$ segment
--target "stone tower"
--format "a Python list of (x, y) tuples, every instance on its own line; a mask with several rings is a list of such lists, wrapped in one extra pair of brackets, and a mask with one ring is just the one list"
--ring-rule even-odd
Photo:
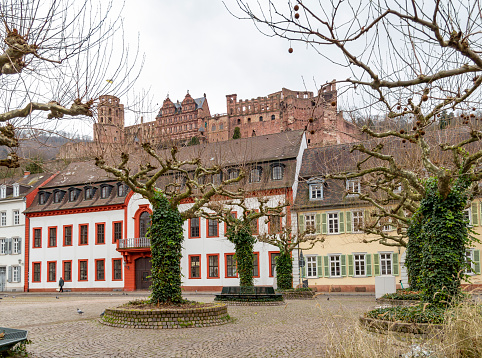
[(98, 112), (98, 119), (96, 123), (94, 123), (94, 142), (101, 143), (115, 143), (122, 144), (124, 141), (124, 106), (117, 97), (109, 95), (104, 95), (99, 97)]

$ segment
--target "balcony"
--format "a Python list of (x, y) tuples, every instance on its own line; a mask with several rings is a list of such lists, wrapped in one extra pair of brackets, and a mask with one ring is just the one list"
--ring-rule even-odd
[(122, 239), (118, 240), (117, 249), (118, 250), (140, 249), (141, 248), (150, 248), (150, 238), (146, 237), (141, 237), (139, 238), (130, 238)]

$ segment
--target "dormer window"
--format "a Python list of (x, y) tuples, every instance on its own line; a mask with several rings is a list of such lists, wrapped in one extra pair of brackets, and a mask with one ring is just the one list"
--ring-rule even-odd
[(40, 192), (39, 195), (39, 205), (43, 205), (46, 204), (47, 201), (49, 197), (50, 193), (44, 192)]
[(222, 180), (222, 172), (218, 172), (220, 173), (214, 174), (212, 176), (212, 184), (216, 185), (220, 185)]
[(283, 173), (284, 165), (280, 164), (274, 164), (276, 165), (272, 165), (271, 172), (271, 179), (274, 180), (279, 180), (283, 179)]
[(122, 197), (126, 196), (126, 195), (128, 191), (128, 186), (123, 183), (118, 183), (117, 186), (117, 195), (118, 197)]
[(14, 197), (18, 197), (19, 195), (19, 185), (18, 183), (14, 183), (12, 187), (13, 187), (13, 195)]
[(86, 200), (91, 200), (93, 197), (95, 192), (95, 188), (88, 186), (90, 187), (85, 187), (84, 192), (85, 193), (84, 198)]
[(346, 191), (348, 192), (348, 196), (354, 196), (358, 195), (355, 193), (360, 193), (361, 191), (361, 187), (360, 182), (357, 178), (356, 180), (347, 180), (346, 183)]
[(239, 175), (239, 169), (230, 169), (228, 172), (229, 179), (236, 179)]
[(261, 181), (262, 169), (261, 167), (253, 167), (250, 172), (250, 174), (249, 181), (253, 183), (255, 182), (259, 182)]
[(54, 192), (54, 203), (60, 203), (62, 200), (64, 196), (65, 192), (66, 191), (64, 191), (59, 190)]
[(6, 198), (6, 185), (1, 185), (0, 188), (0, 199), (2, 199)]
[(322, 200), (323, 198), (323, 190), (324, 180), (321, 178), (312, 178), (308, 180), (309, 192), (309, 200)]
[(74, 188), (70, 188), (72, 189), (69, 189), (69, 201), (71, 202), (75, 201), (78, 197), (79, 193), (79, 190)]
[(105, 185), (101, 186), (101, 198), (104, 199), (109, 197), (112, 189), (112, 186), (110, 185)]

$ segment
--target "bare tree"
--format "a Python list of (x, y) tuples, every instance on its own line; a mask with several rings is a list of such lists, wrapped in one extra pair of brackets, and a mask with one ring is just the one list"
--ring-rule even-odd
[[(146, 157), (137, 152), (134, 158), (141, 162), (135, 169), (131, 167), (136, 165), (130, 162), (130, 154), (122, 153), (120, 165), (110, 165), (101, 157), (96, 158), (96, 165), (128, 185), (132, 191), (141, 195), (152, 204), (154, 211), (151, 217), (152, 225), (148, 234), (151, 241), (152, 283), (151, 303), (176, 304), (183, 302), (181, 291), (181, 271), (180, 264), (183, 235), (182, 224), (185, 219), (194, 217), (215, 196), (222, 198), (238, 198), (243, 196), (242, 190), (227, 190), (228, 185), (238, 182), (244, 178), (244, 171), (240, 170), (238, 177), (224, 180), (216, 184), (207, 179), (221, 172), (222, 167), (218, 165), (206, 165), (201, 159), (201, 153), (194, 157), (184, 153), (185, 159), (179, 159), (178, 147), (158, 152), (148, 143), (143, 143), (142, 148)], [(184, 199), (192, 198), (193, 202), (188, 209), (181, 212), (178, 207)]]
[[(316, 4), (303, 1), (288, 2), (288, 8), (278, 7), (272, 0), (261, 4), (254, 11), (247, 1), (237, 0), (239, 8), (266, 33), (311, 46), (325, 58), (340, 65), (352, 74), (338, 83), (351, 91), (355, 106), (369, 109), (375, 115), (385, 116), (395, 122), (401, 118), (408, 118), (411, 126), (407, 129), (377, 131), (365, 126), (362, 131), (374, 139), (370, 142), (356, 144), (352, 150), (361, 154), (356, 168), (343, 173), (331, 175), (332, 178), (364, 180), (373, 190), (359, 197), (377, 208), (377, 219), (388, 218), (398, 223), (401, 235), (408, 227), (408, 245), (415, 243), (417, 237), (423, 236), (422, 246), (410, 252), (431, 248), (436, 255), (411, 256), (410, 266), (416, 261), (424, 266), (424, 274), (419, 279), (427, 293), (426, 299), (444, 288), (451, 295), (457, 293), (460, 273), (465, 266), (465, 247), (469, 242), (462, 212), (467, 203), (478, 190), (478, 183), (482, 176), (480, 140), (482, 136), (477, 119), (482, 79), (482, 41), (481, 2), (468, 0), (420, 2), (412, 1), (327, 1)], [(467, 129), (459, 131), (445, 142), (430, 141), (429, 131), (434, 127), (440, 127), (438, 120), (446, 111), (458, 111)], [(420, 158), (420, 162), (408, 166), (386, 147), (395, 145), (408, 146), (415, 157)], [(445, 209), (454, 213), (453, 224), (450, 230), (435, 234), (433, 223), (444, 221), (440, 216)], [(436, 162), (441, 151), (450, 154), (450, 161)], [(451, 246), (454, 256), (443, 256), (443, 251)], [(447, 295), (437, 295), (437, 302), (447, 299)], [(390, 243), (390, 237), (382, 237), (382, 243)], [(442, 259), (446, 267), (442, 270), (438, 264)], [(404, 245), (406, 241), (394, 240), (395, 244)], [(326, 45), (335, 52), (323, 51)]]
[[(18, 147), (19, 143), (16, 130), (21, 129), (33, 137), (39, 128), (57, 132), (61, 126), (57, 120), (67, 117), (78, 118), (94, 117), (96, 99), (103, 94), (121, 95), (129, 90), (137, 74), (133, 72), (135, 61), (132, 65), (128, 63), (129, 48), (115, 48), (114, 43), (122, 43), (116, 35), (122, 35), (122, 17), (114, 13), (112, 1), (82, 0), (84, 1), (62, 0), (39, 1), (4, 0), (0, 1), (0, 43), (0, 82), (3, 90), (0, 95), (0, 122), (6, 124), (0, 128), (0, 144), (10, 148)], [(0, 166), (15, 167), (19, 166), (17, 153), (13, 152), (0, 160)]]

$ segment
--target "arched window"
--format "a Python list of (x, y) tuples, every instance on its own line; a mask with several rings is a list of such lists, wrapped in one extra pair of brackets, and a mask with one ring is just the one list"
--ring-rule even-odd
[(151, 224), (150, 215), (148, 212), (145, 211), (140, 215), (139, 220), (139, 237), (146, 237), (147, 233), (148, 230)]

